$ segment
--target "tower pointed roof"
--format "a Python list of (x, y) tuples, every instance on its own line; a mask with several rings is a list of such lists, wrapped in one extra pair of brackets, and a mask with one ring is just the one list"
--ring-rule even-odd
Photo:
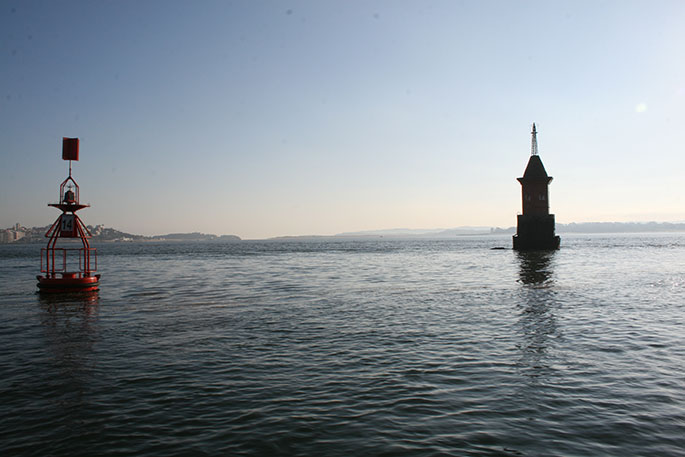
[(528, 180), (546, 180), (550, 178), (548, 175), (540, 158), (539, 155), (531, 155), (528, 163), (523, 175), (523, 179)]

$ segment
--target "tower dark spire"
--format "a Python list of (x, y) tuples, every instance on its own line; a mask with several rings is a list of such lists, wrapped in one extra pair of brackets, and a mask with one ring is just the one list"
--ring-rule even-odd
[(533, 123), (531, 135), (532, 135), (531, 150), (531, 155), (538, 155), (537, 133), (535, 123)]

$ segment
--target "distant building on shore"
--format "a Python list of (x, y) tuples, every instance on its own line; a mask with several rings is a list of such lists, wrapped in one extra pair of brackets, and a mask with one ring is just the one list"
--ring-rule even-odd
[(27, 229), (23, 227), (17, 222), (13, 227), (6, 229), (0, 230), (0, 243), (11, 243), (19, 240), (25, 237)]
[(538, 154), (536, 127), (533, 123), (532, 136), (531, 155), (523, 176), (517, 179), (522, 185), (522, 213), (517, 218), (517, 232), (513, 237), (513, 249), (518, 250), (545, 250), (558, 249), (560, 244), (560, 237), (555, 235), (555, 216), (549, 213), (548, 187), (553, 178), (548, 175)]

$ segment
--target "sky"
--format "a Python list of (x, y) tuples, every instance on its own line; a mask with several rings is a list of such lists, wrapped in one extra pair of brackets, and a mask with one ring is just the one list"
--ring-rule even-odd
[(0, 227), (50, 225), (60, 213), (46, 204), (57, 201), (60, 182), (68, 175), (68, 163), (61, 159), (61, 137), (80, 137), (80, 161), (73, 164), (73, 175), (80, 186), (81, 200), (93, 206), (78, 213), (87, 225), (103, 224), (130, 233), (148, 235), (196, 231), (251, 239), (287, 235), (329, 235), (342, 232), (397, 228), (425, 229), (465, 226), (514, 226), (522, 205), (519, 182), (530, 153), (530, 126), (536, 122), (540, 157), (551, 177), (550, 208), (560, 223), (595, 221), (685, 221), (685, 2), (664, 0), (522, 1), (457, 0), (161, 1), (5, 1), (0, 6)]

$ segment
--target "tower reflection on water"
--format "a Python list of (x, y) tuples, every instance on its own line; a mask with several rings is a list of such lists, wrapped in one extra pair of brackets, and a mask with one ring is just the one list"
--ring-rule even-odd
[(556, 313), (559, 305), (556, 296), (554, 271), (556, 251), (521, 251), (516, 253), (519, 266), (519, 282), (522, 286), (520, 290), (521, 298), (519, 302), (520, 316), (517, 323), (520, 333), (520, 338), (517, 345), (521, 353), (519, 368), (524, 375), (535, 379), (542, 378), (552, 373), (551, 367), (555, 362), (554, 349), (556, 340), (562, 336), (557, 322)]
[(552, 287), (553, 283), (553, 262), (556, 251), (550, 250), (542, 251), (517, 251), (516, 254), (518, 258), (519, 268), (519, 282), (527, 286), (539, 288)]

